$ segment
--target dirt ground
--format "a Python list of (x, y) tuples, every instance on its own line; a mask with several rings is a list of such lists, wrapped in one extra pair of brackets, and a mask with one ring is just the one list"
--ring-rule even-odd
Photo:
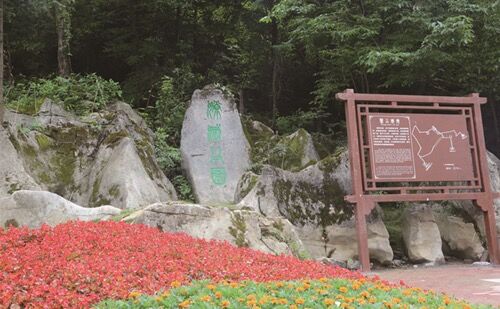
[(430, 267), (425, 267), (382, 270), (376, 270), (366, 275), (371, 276), (377, 275), (382, 279), (396, 283), (403, 280), (407, 285), (442, 292), (460, 299), (463, 299), (473, 304), (490, 304), (500, 307), (500, 266), (481, 266), (458, 264), (460, 265), (446, 265)]

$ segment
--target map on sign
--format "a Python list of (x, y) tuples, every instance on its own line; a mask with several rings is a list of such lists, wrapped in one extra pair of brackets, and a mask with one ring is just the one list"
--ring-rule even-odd
[(462, 115), (410, 114), (391, 114), (375, 113), (369, 115), (368, 120), (369, 141), (371, 150), (371, 170), (372, 178), (377, 181), (402, 181), (406, 180), (423, 181), (461, 181), (473, 178), (472, 160), (469, 137), (465, 120)]
[[(459, 131), (453, 130), (441, 132), (433, 125), (429, 130), (421, 130), (415, 125), (412, 130), (412, 136), (418, 146), (417, 155), (422, 162), (424, 168), (427, 172), (432, 166), (434, 162), (425, 159), (432, 156), (436, 148), (441, 142), (448, 143), (449, 151), (451, 153), (455, 153), (456, 149), (454, 145), (454, 139), (458, 139), (465, 140), (467, 137), (467, 135)], [(449, 166), (453, 166), (453, 164), (445, 164)], [(422, 140), (421, 136), (427, 137)], [(424, 143), (429, 140), (432, 142)]]

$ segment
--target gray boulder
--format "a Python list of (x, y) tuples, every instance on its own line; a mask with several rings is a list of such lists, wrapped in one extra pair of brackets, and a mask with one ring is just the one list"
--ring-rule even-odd
[(125, 219), (124, 221), (148, 225), (169, 232), (182, 232), (198, 238), (222, 240), (241, 247), (247, 247), (269, 253), (294, 255), (299, 256), (304, 252), (301, 242), (290, 223), (282, 218), (267, 218), (251, 211), (223, 208), (217, 208), (185, 203), (169, 202), (171, 203), (157, 203), (149, 206)]
[(470, 259), (476, 261), (480, 259), (485, 250), (481, 243), (481, 239), (475, 229), (473, 223), (466, 223), (462, 218), (449, 214), (444, 211), (440, 211), (435, 209), (434, 214), (442, 240), (445, 242), (446, 246), (442, 246), (448, 250), (445, 254), (456, 256), (465, 259)]
[(85, 208), (75, 204), (53, 193), (42, 191), (37, 191), (21, 190), (13, 193), (11, 197), (5, 197), (0, 200), (0, 226), (5, 227), (10, 225), (17, 226), (26, 226), (32, 228), (37, 228), (44, 224), (54, 226), (72, 220), (90, 221), (95, 220), (104, 220), (120, 213), (120, 209), (110, 206), (105, 206), (94, 208)]
[(94, 168), (91, 179), (98, 184), (92, 192), (90, 200), (93, 204), (106, 204), (117, 205), (124, 209), (131, 209), (144, 207), (153, 203), (160, 201), (167, 201), (171, 200), (175, 193), (171, 185), (162, 188), (161, 184), (169, 184), (168, 180), (162, 173), (158, 173), (157, 177), (161, 180), (158, 184), (149, 176), (139, 155), (137, 149), (133, 140), (127, 136), (118, 141), (114, 147), (103, 148), (97, 155), (103, 162)]
[(286, 156), (283, 161), (283, 165), (281, 168), (294, 171), (299, 170), (308, 165), (315, 163), (319, 160), (319, 156), (315, 148), (313, 140), (311, 136), (305, 129), (300, 129), (290, 135), (283, 137), (280, 142), (282, 144), (288, 149)]
[(183, 162), (183, 166), (191, 182), (197, 201), (203, 204), (233, 203), (237, 184), (242, 175), (250, 166), (249, 152), (250, 148), (244, 133), (238, 111), (233, 97), (212, 86), (208, 86), (203, 89), (195, 91), (184, 119), (181, 136), (181, 151)]
[(416, 263), (431, 262), (439, 263), (444, 261), (444, 256), (442, 250), (442, 245), (441, 236), (433, 214), (431, 205), (421, 204), (413, 204), (405, 210), (402, 220), (402, 232), (407, 251), (408, 256), (411, 261)]

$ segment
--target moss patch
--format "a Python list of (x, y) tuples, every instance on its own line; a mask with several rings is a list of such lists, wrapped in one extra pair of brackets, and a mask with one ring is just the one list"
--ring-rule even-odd
[(248, 241), (247, 241), (245, 236), (247, 227), (245, 221), (245, 220), (242, 214), (238, 212), (233, 212), (231, 218), (232, 224), (233, 225), (229, 227), (229, 232), (233, 237), (235, 241), (235, 244), (239, 247), (247, 247), (249, 246)]

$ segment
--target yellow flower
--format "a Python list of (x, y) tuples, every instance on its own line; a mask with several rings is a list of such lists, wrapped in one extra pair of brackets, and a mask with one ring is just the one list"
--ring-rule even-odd
[(217, 291), (215, 294), (215, 296), (218, 300), (219, 299), (222, 297), (222, 293)]
[(207, 295), (203, 296), (202, 295), (201, 300), (204, 302), (209, 302), (211, 301), (211, 297)]
[(299, 304), (304, 304), (305, 302), (306, 301), (302, 298), (297, 298), (295, 301), (295, 303), (301, 305)]
[(330, 298), (325, 298), (324, 300), (324, 304), (328, 306), (332, 305), (336, 302), (332, 299)]
[(229, 287), (236, 288), (238, 287), (238, 283), (233, 282), (229, 284), (231, 286)]
[(247, 306), (253, 306), (257, 304), (255, 303), (257, 303), (255, 299), (251, 299), (246, 302)]
[(401, 299), (399, 298), (393, 298), (392, 301), (393, 303), (397, 304), (401, 303)]
[(322, 277), (324, 278), (320, 278), (319, 281), (322, 283), (326, 283), (328, 280), (329, 279)]
[(372, 304), (376, 302), (376, 298), (374, 297), (370, 297), (368, 301), (370, 301), (368, 302)]
[(139, 297), (140, 295), (141, 297), (141, 293), (137, 291), (133, 291), (129, 293), (128, 298), (132, 298), (134, 299)]
[(251, 294), (247, 296), (247, 300), (256, 300), (256, 298), (255, 294)]
[(402, 291), (403, 295), (408, 296), (409, 296), (413, 293), (412, 292), (410, 289), (406, 289)]
[(368, 298), (370, 295), (370, 293), (366, 291), (364, 291), (360, 293), (360, 296), (363, 297)]
[(284, 298), (279, 298), (281, 299), (278, 299), (279, 304), (286, 305), (288, 302), (288, 300)]
[(262, 305), (266, 304), (269, 300), (269, 296), (265, 295), (259, 300), (259, 304)]
[(343, 293), (345, 293), (349, 290), (345, 287), (343, 286), (339, 288), (339, 291)]
[(188, 308), (190, 305), (190, 300), (186, 300), (184, 301), (179, 304), (179, 308)]
[(282, 282), (277, 282), (276, 284), (276, 288), (277, 286), (279, 288), (284, 286), (284, 283)]
[(289, 309), (297, 309), (299, 308), (295, 305), (294, 304), (290, 305)]
[(361, 286), (358, 282), (354, 282), (352, 285), (352, 287), (354, 290), (358, 290)]
[(226, 308), (230, 306), (230, 302), (227, 300), (223, 300), (221, 303), (221, 307), (224, 308)]
[(181, 283), (178, 281), (173, 281), (170, 285), (171, 287), (176, 288), (181, 286)]
[(212, 291), (216, 289), (216, 286), (212, 284), (208, 284), (206, 287), (208, 288), (206, 289), (212, 290)]
[(418, 302), (421, 303), (425, 303), (426, 301), (427, 300), (423, 297), (422, 296), (418, 297)]

